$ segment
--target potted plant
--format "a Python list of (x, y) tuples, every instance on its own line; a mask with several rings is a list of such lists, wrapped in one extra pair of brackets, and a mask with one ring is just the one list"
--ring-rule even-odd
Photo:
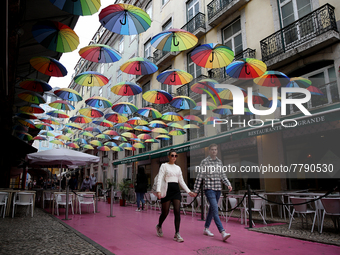
[(107, 201), (110, 205), (111, 201), (111, 188), (113, 185), (113, 189), (116, 189), (116, 183), (112, 180), (114, 179), (107, 179), (106, 181), (107, 197)]
[(120, 201), (120, 206), (125, 206), (125, 204), (126, 198), (128, 194), (131, 187), (132, 183), (130, 179), (125, 179), (125, 178), (118, 184), (118, 188), (121, 192), (122, 199)]

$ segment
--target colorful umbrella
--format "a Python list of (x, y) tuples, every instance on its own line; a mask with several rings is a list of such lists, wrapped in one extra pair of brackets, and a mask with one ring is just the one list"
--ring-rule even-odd
[(306, 89), (313, 95), (324, 95), (322, 91), (318, 88), (314, 86), (310, 86)]
[[(265, 107), (271, 108), (273, 104), (273, 102), (272, 98), (268, 98), (268, 102), (263, 105)], [(280, 98), (282, 97), (278, 97), (277, 103), (277, 107), (281, 107), (281, 101), (279, 99), (282, 99)]]
[(89, 149), (94, 150), (93, 146), (89, 145), (90, 144), (86, 144), (82, 146), (84, 149)]
[(171, 130), (168, 134), (172, 136), (177, 136), (186, 134), (186, 132), (182, 129), (173, 129), (175, 130)]
[(204, 44), (197, 47), (191, 52), (191, 58), (193, 62), (199, 66), (207, 68), (219, 68), (227, 66), (233, 61), (234, 57), (234, 52), (228, 47), (224, 45), (215, 43), (211, 43), (207, 44)]
[(26, 119), (17, 118), (16, 120), (23, 125), (30, 128), (34, 129), (36, 128), (33, 122), (33, 121)]
[(111, 107), (113, 111), (122, 114), (131, 114), (137, 111), (139, 109), (136, 106), (131, 103), (127, 102), (119, 102)]
[(289, 83), (285, 86), (288, 87), (292, 87), (305, 88), (309, 88), (307, 87), (311, 86), (312, 82), (308, 79), (301, 77), (294, 77), (292, 78), (291, 78)]
[(145, 117), (154, 119), (161, 118), (162, 114), (157, 110), (153, 108), (149, 107), (145, 107), (140, 109), (139, 110), (138, 108), (137, 113)]
[(183, 120), (183, 118), (179, 113), (173, 112), (166, 112), (166, 114), (165, 112), (161, 118), (162, 119), (168, 121), (179, 121)]
[(54, 94), (63, 99), (66, 100), (78, 102), (78, 101), (82, 101), (83, 98), (81, 96), (78, 92), (72, 89), (66, 88), (62, 88), (57, 90), (56, 91), (55, 89)]
[(129, 143), (123, 143), (119, 145), (119, 147), (124, 148), (130, 148), (133, 146)]
[(107, 108), (112, 107), (112, 103), (107, 99), (103, 97), (97, 96), (95, 96), (90, 98), (85, 101), (86, 104), (92, 107), (101, 108)]
[(51, 103), (49, 103), (49, 107), (50, 106), (56, 109), (70, 111), (70, 110), (74, 110), (75, 108), (75, 107), (66, 101), (62, 100), (57, 100)]
[(101, 111), (97, 109), (89, 107), (85, 107), (87, 108), (83, 108), (79, 110), (79, 113), (85, 116), (93, 118), (98, 118), (104, 116), (104, 113)]
[(33, 139), (32, 135), (29, 134), (29, 133), (17, 131), (15, 133), (18, 138), (23, 140), (26, 141), (31, 141)]
[(162, 134), (164, 135), (159, 135), (154, 139), (163, 140), (169, 140), (172, 138), (170, 136), (166, 135)]
[(90, 61), (100, 63), (112, 63), (120, 60), (121, 58), (121, 54), (117, 51), (109, 46), (102, 44), (91, 44), (91, 45), (84, 47), (79, 50), (79, 55), (83, 58)]
[(28, 90), (36, 92), (43, 92), (52, 90), (52, 88), (49, 84), (44, 81), (37, 79), (28, 79), (23, 81), (18, 85), (22, 88), (26, 90)]
[(35, 127), (39, 129), (44, 130), (51, 131), (55, 129), (50, 125), (46, 123), (37, 123), (39, 124), (35, 124)]
[(87, 144), (87, 141), (85, 139), (81, 138), (76, 138), (72, 141), (77, 142), (83, 144)]
[(151, 74), (157, 71), (159, 69), (158, 68), (154, 63), (149, 60), (145, 58), (138, 57), (134, 57), (125, 62), (124, 64), (120, 66), (120, 70), (126, 73), (136, 75), (144, 75)]
[(49, 142), (53, 144), (64, 145), (64, 143), (62, 141), (58, 140), (52, 140)]
[(80, 85), (92, 87), (95, 86), (101, 87), (107, 84), (109, 80), (108, 78), (101, 74), (97, 72), (93, 71), (86, 71), (75, 76), (74, 79), (75, 83), (76, 83)]
[(182, 51), (187, 50), (193, 47), (197, 44), (198, 40), (196, 36), (189, 32), (185, 30), (173, 28), (168, 30), (163, 31), (155, 36), (151, 39), (151, 45), (156, 48), (163, 51)]
[(110, 151), (110, 148), (109, 147), (104, 145), (105, 146), (101, 146), (97, 147), (97, 150), (104, 151)]
[(97, 140), (94, 140), (90, 141), (90, 145), (91, 144), (95, 146), (103, 146), (101, 142)]
[(80, 135), (91, 137), (94, 137), (94, 135), (89, 132), (85, 131), (83, 132), (81, 132)]
[[(233, 96), (232, 92), (228, 89), (224, 89), (220, 92), (219, 93), (220, 98), (228, 100), (233, 100)], [(244, 96), (247, 96), (247, 93), (245, 89), (238, 87), (242, 92)]]
[(125, 142), (128, 140), (124, 137), (120, 136), (116, 136), (111, 139), (115, 140)]
[(284, 74), (280, 72), (276, 71), (266, 71), (263, 75), (254, 79), (254, 83), (255, 83), (261, 86), (268, 87), (275, 87), (286, 86), (290, 81), (288, 77)]
[(169, 103), (172, 99), (172, 95), (167, 92), (163, 90), (158, 90), (154, 89), (148, 91), (143, 94), (143, 99), (151, 103), (158, 104), (164, 104)]
[(139, 134), (137, 137), (142, 140), (152, 139), (152, 138), (149, 134), (141, 133), (143, 134)]
[(105, 142), (104, 144), (105, 146), (109, 146), (114, 147), (118, 145), (116, 143), (109, 141), (111, 142)]
[(48, 139), (46, 137), (38, 136), (37, 136), (32, 139), (34, 140), (38, 140), (45, 141)]
[(54, 119), (50, 117), (42, 117), (38, 119), (45, 123), (52, 125), (60, 125), (60, 123)]
[(209, 125), (213, 125), (215, 123), (219, 123), (223, 121), (219, 118), (217, 117), (209, 117), (204, 120), (204, 124)]
[(148, 122), (144, 120), (139, 117), (134, 117), (132, 118), (127, 121), (128, 124), (135, 125), (145, 125), (149, 124)]
[(70, 137), (69, 137), (65, 135), (59, 135), (54, 138), (63, 140), (67, 141), (70, 141), (71, 140)]
[(25, 112), (29, 113), (36, 114), (44, 113), (46, 111), (38, 105), (35, 105), (33, 104), (29, 106), (23, 106), (19, 108), (20, 113), (21, 112)]
[(133, 133), (129, 132), (125, 132), (120, 135), (128, 138), (137, 138), (137, 136)]
[(46, 131), (44, 131), (39, 134), (42, 135), (51, 137), (55, 137), (55, 136), (52, 132)]
[(128, 118), (118, 113), (107, 113), (109, 114), (105, 114), (104, 118), (112, 122), (117, 123), (124, 123), (128, 121)]
[(126, 123), (119, 123), (115, 125), (114, 128), (125, 130), (133, 130), (132, 126), (130, 124)]
[(17, 113), (16, 116), (24, 119), (37, 119), (37, 118), (34, 114), (23, 112), (19, 113)]
[[(75, 133), (73, 132), (75, 131), (71, 130), (71, 128), (67, 128), (67, 127), (67, 125), (71, 124), (78, 125), (73, 123), (69, 123), (64, 126), (66, 126), (66, 127), (64, 127), (61, 131), (66, 133), (73, 134)], [(81, 129), (82, 128), (78, 129), (81, 130)]]
[(67, 127), (68, 127), (78, 130), (82, 130), (82, 129), (78, 124), (74, 123), (68, 123), (64, 125)]
[(179, 69), (171, 69), (173, 70), (168, 70), (164, 71), (160, 74), (157, 76), (157, 80), (161, 83), (171, 85), (181, 85), (186, 84), (192, 81), (193, 80), (193, 76), (187, 72)]
[(142, 143), (134, 143), (133, 146), (135, 148), (141, 148), (141, 149), (145, 148), (145, 145)]
[(159, 143), (159, 141), (155, 139), (151, 138), (152, 139), (147, 139), (143, 142), (148, 143)]
[(226, 67), (226, 73), (230, 76), (234, 78), (241, 79), (253, 79), (258, 77), (262, 75), (266, 72), (267, 68), (266, 64), (263, 62), (259, 60), (252, 58), (244, 58), (242, 59), (234, 62), (230, 64)]
[(77, 123), (88, 123), (92, 122), (92, 119), (88, 117), (81, 115), (77, 115), (72, 117), (71, 116), (70, 121)]
[(134, 129), (134, 130), (142, 132), (151, 132), (150, 128), (147, 128), (149, 127), (138, 125), (140, 126), (136, 126)]
[(94, 137), (101, 139), (106, 139), (110, 140), (112, 138), (108, 135), (104, 134), (99, 134)]
[(174, 97), (172, 101), (171, 100), (170, 105), (176, 108), (181, 109), (191, 109), (197, 106), (194, 100), (186, 96), (176, 96), (178, 97)]
[(32, 33), (34, 38), (42, 45), (50, 50), (59, 52), (63, 53), (67, 52), (71, 52), (77, 48), (79, 44), (79, 37), (71, 28), (64, 24), (60, 22), (54, 21), (45, 20), (39, 21), (32, 27)]
[(200, 123), (203, 123), (202, 119), (197, 116), (193, 115), (186, 115), (185, 117), (184, 115), (184, 120), (187, 121), (196, 121)]
[[(268, 98), (262, 94), (258, 92), (253, 92), (252, 99), (252, 103), (254, 104), (258, 104), (263, 105), (267, 103), (268, 102)], [(248, 100), (248, 97), (249, 96), (245, 97), (245, 101), (247, 104)]]
[[(217, 108), (217, 106), (210, 102), (206, 102), (206, 106), (207, 110), (213, 110)], [(192, 109), (196, 110), (201, 110), (202, 104), (202, 102), (198, 102), (195, 108)]]
[(114, 94), (124, 96), (131, 96), (136, 95), (142, 92), (142, 88), (136, 84), (131, 82), (125, 81), (126, 82), (121, 82), (115, 85), (111, 88), (111, 90)]
[(153, 134), (154, 133), (167, 134), (169, 133), (166, 129), (162, 128), (156, 128), (152, 129)]
[(200, 127), (198, 125), (192, 124), (187, 124), (183, 126), (183, 129), (199, 129)]
[(221, 105), (219, 106), (215, 109), (212, 111), (215, 113), (223, 115), (230, 115), (232, 114), (231, 109), (232, 111), (233, 107), (229, 105)]
[(101, 6), (100, 0), (50, 0), (51, 3), (60, 9), (67, 12), (75, 15), (84, 16), (91, 15), (97, 12)]
[(18, 97), (21, 99), (27, 102), (34, 104), (41, 104), (46, 103), (45, 99), (39, 94), (36, 93), (31, 91), (28, 91), (20, 93), (19, 92)]
[(220, 92), (220, 89), (215, 89), (215, 84), (218, 84), (218, 82), (212, 79), (203, 79), (198, 82), (192, 85), (191, 88), (192, 91), (199, 94), (208, 94), (213, 100), (215, 104), (217, 104), (215, 99), (214, 98), (213, 94), (215, 94), (219, 101), (222, 106), (222, 102), (218, 92)]
[(99, 20), (102, 25), (106, 28), (112, 32), (119, 34), (126, 35), (132, 35), (139, 34), (146, 31), (151, 25), (151, 20), (148, 14), (143, 10), (135, 6), (129, 4), (125, 4), (114, 4), (107, 7), (102, 10), (99, 15)]
[(92, 121), (93, 123), (104, 127), (113, 127), (113, 123), (109, 121), (104, 119), (105, 120)]
[(65, 144), (66, 146), (77, 149), (79, 148), (79, 145), (73, 142), (69, 142)]
[(118, 136), (119, 134), (119, 133), (113, 130), (106, 130), (102, 133), (104, 134), (114, 136)]
[(170, 128), (171, 127), (178, 129), (183, 129), (182, 125), (179, 124), (175, 122), (171, 122), (167, 124)]
[(118, 146), (114, 146), (116, 147), (112, 147), (111, 150), (113, 151), (117, 151), (117, 152), (121, 151), (125, 151), (123, 150), (125, 149)]
[(88, 131), (102, 133), (100, 129), (95, 127), (88, 127), (83, 130)]
[(159, 127), (164, 128), (168, 126), (165, 122), (158, 120), (153, 120), (155, 121), (151, 121), (149, 124), (149, 127), (157, 128)]
[(34, 57), (30, 59), (30, 63), (34, 69), (35, 68), (38, 71), (49, 76), (58, 77), (62, 77), (67, 75), (67, 71), (65, 67), (58, 61), (55, 59), (48, 57)]
[(46, 113), (46, 114), (53, 117), (60, 118), (69, 118), (69, 116), (62, 111), (58, 110), (53, 110)]

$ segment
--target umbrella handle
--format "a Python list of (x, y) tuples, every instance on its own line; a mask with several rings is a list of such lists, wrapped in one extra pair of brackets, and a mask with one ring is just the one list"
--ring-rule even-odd
[(125, 86), (124, 91), (124, 92), (122, 93), (127, 94), (128, 90), (127, 92), (127, 86)]
[(127, 11), (125, 10), (124, 16), (124, 20), (123, 23), (121, 19), (120, 21), (121, 26), (122, 25), (126, 25), (126, 21)]
[(100, 99), (98, 102), (98, 106), (101, 107), (104, 105), (102, 103)]
[(69, 100), (72, 99), (72, 96), (70, 92), (68, 95), (68, 98)]
[(156, 99), (159, 100), (161, 99), (159, 96), (158, 92), (157, 95)]
[(140, 63), (141, 62), (138, 62), (136, 67), (135, 68), (136, 71), (140, 71), (141, 68)]
[(275, 84), (275, 80), (273, 76), (272, 75), (270, 80), (272, 84)]
[(172, 79), (169, 81), (174, 82), (176, 81), (176, 73), (174, 71), (173, 80)]
[(173, 44), (174, 46), (178, 46), (179, 45), (179, 41), (178, 40), (176, 44), (176, 42), (175, 38), (176, 40), (174, 32), (172, 36)]
[(102, 48), (100, 47), (98, 58), (98, 62), (99, 61), (101, 60), (101, 56)]
[(91, 78), (89, 82), (88, 80), (88, 84), (92, 84), (92, 78), (93, 78), (91, 74), (90, 78)]
[(90, 114), (91, 112), (91, 117), (94, 117), (94, 113), (91, 109)]
[(249, 65), (245, 64), (245, 73), (248, 75), (250, 75), (250, 71), (248, 70), (248, 66)]
[(52, 62), (50, 62), (47, 69), (49, 72), (53, 72), (53, 68), (51, 69), (50, 70), (51, 63)]
[(182, 107), (184, 105), (184, 101), (185, 100), (181, 101), (180, 106)]
[(212, 55), (212, 59), (208, 62), (212, 63), (214, 60), (214, 51), (212, 51), (211, 53)]

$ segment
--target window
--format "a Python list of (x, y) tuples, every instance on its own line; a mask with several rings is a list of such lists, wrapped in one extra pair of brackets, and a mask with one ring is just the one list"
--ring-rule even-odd
[[(186, 130), (187, 134), (187, 139), (188, 141), (202, 137), (206, 136), (205, 135), (205, 125), (202, 123), (197, 123), (197, 125), (201, 128), (197, 129), (188, 129)], [(197, 116), (203, 120), (204, 120), (206, 116), (200, 115)]]
[(147, 5), (145, 9), (145, 11), (149, 16), (152, 21), (152, 7), (153, 9), (152, 1), (150, 1)]
[(124, 49), (124, 36), (122, 36), (119, 42), (118, 47), (118, 51), (121, 53), (123, 53)]
[(144, 58), (147, 58), (152, 57), (151, 53), (152, 49), (151, 44), (151, 40), (150, 40), (144, 44)]
[(235, 56), (239, 54), (243, 51), (242, 38), (241, 24), (240, 19), (238, 19), (232, 23), (222, 30), (223, 41), (224, 45), (228, 46), (230, 48), (234, 51), (235, 55)]
[(162, 6), (166, 4), (169, 0), (162, 0)]
[(202, 74), (202, 68), (194, 63), (191, 58), (191, 54), (190, 52), (187, 56), (187, 61), (188, 65), (187, 69), (189, 74), (190, 73), (193, 77), (194, 79), (198, 77)]
[[(142, 92), (143, 94), (148, 91), (150, 90), (150, 82), (146, 83), (142, 88)], [(147, 106), (151, 104), (143, 99), (142, 100), (142, 107), (146, 107)]]
[(191, 1), (187, 2), (187, 21), (190, 21), (195, 15), (199, 13), (199, 0), (189, 0)]
[(151, 144), (153, 143), (145, 143), (144, 142), (145, 148), (140, 148), (139, 150), (139, 154), (144, 152), (151, 151)]
[(170, 18), (162, 27), (162, 31), (168, 30), (172, 28), (172, 18)]
[(126, 177), (127, 179), (131, 179), (132, 177), (132, 166), (130, 165), (131, 166), (127, 166), (127, 173)]
[[(170, 138), (169, 140), (161, 140), (160, 142), (161, 148), (165, 147), (170, 146), (173, 144), (173, 136), (169, 135), (167, 135), (171, 137)], [(170, 128), (169, 127), (165, 128), (166, 130), (170, 132), (173, 128)]]
[(117, 70), (117, 78), (116, 79), (117, 83), (121, 82), (122, 80), (122, 72), (119, 68), (119, 70)]

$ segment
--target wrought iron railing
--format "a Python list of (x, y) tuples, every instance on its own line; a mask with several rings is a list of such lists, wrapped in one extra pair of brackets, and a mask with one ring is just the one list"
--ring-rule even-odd
[(175, 55), (177, 54), (177, 52), (173, 52), (163, 51), (158, 49), (154, 51), (153, 54), (154, 63), (156, 64), (160, 60), (165, 56), (168, 54)]
[(213, 0), (207, 5), (208, 17), (209, 21), (212, 18), (224, 8), (232, 2), (235, 0)]
[(208, 77), (204, 75), (200, 75), (200, 76), (194, 79), (189, 83), (181, 86), (182, 87), (177, 88), (176, 92), (177, 96), (187, 96), (196, 101), (196, 100), (200, 101), (200, 94), (195, 93), (189, 88), (195, 83), (203, 79), (209, 78)]
[(181, 28), (189, 32), (194, 33), (197, 29), (201, 28), (206, 29), (205, 18), (205, 14), (199, 12), (189, 21)]
[(328, 4), (326, 4), (321, 7), (289, 25), (260, 41), (262, 57), (262, 60), (265, 61), (270, 59), (296, 47), (301, 44), (310, 40), (324, 33), (332, 30), (338, 32), (334, 11), (334, 7)]

